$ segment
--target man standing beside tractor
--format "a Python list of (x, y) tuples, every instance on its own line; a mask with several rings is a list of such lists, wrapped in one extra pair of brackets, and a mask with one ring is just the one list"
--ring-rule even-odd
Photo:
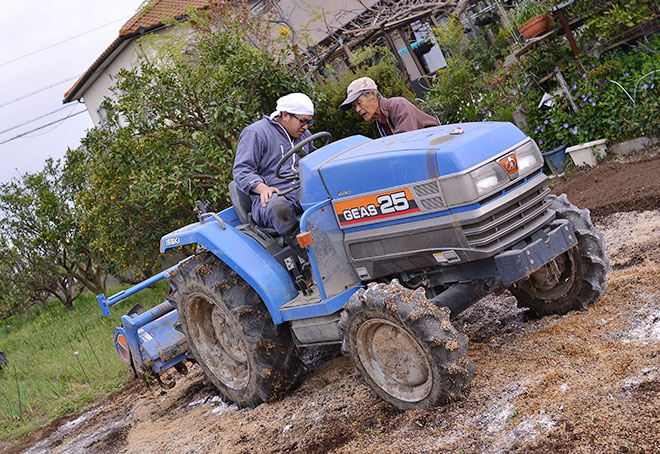
[(364, 77), (354, 80), (347, 88), (347, 97), (340, 107), (343, 111), (352, 108), (367, 121), (373, 121), (376, 131), (381, 137), (439, 125), (438, 121), (433, 117), (421, 111), (405, 98), (401, 97), (386, 98), (381, 95), (375, 82), (370, 77)]
[[(291, 148), (311, 135), (308, 129), (313, 123), (314, 106), (310, 98), (303, 93), (292, 93), (278, 99), (275, 112), (244, 128), (239, 137), (233, 171), (234, 178), (239, 189), (250, 196), (252, 200), (252, 216), (255, 222), (263, 227), (275, 229), (293, 249), (299, 249), (298, 243), (293, 236), (298, 226), (297, 216), (303, 213), (299, 198), (300, 186), (293, 180), (280, 178), (276, 171), (277, 164)], [(299, 159), (295, 154), (282, 167), (288, 173), (296, 173)], [(313, 151), (315, 147), (310, 143), (304, 146), (306, 154)], [(277, 194), (289, 189), (291, 191), (283, 195)]]

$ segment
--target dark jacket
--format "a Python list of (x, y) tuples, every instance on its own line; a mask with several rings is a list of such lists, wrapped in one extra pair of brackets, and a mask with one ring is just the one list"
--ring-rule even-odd
[(379, 121), (375, 122), (377, 131), (381, 137), (387, 135), (400, 133), (439, 125), (438, 121), (433, 117), (423, 112), (415, 106), (408, 100), (402, 97), (386, 98), (381, 96), (380, 101), (381, 118), (388, 127), (382, 128)]

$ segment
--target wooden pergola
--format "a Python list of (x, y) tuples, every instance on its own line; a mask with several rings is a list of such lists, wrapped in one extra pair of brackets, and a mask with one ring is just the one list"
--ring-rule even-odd
[(400, 67), (404, 70), (409, 82), (413, 80), (410, 74), (412, 70), (400, 54), (395, 42), (398, 38), (403, 42), (411, 58), (413, 66), (423, 78), (428, 74), (410, 43), (411, 27), (418, 22), (424, 22), (437, 27), (439, 25), (438, 18), (448, 16), (451, 12), (460, 13), (465, 10), (469, 0), (450, 0), (442, 2), (432, 2), (417, 0), (401, 1), (385, 0), (378, 3), (378, 8), (369, 8), (357, 18), (339, 29), (319, 44), (329, 46), (328, 50), (324, 54), (318, 56), (312, 64), (320, 68), (325, 62), (341, 59), (350, 67), (349, 61), (352, 54), (351, 50), (368, 44), (377, 44), (386, 46), (396, 58)]

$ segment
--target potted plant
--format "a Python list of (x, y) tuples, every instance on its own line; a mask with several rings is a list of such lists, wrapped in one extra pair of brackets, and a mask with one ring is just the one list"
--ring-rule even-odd
[(550, 4), (546, 2), (540, 1), (527, 0), (519, 4), (515, 12), (515, 22), (520, 33), (525, 39), (532, 38), (550, 30), (553, 23), (552, 17), (548, 14), (550, 10)]
[(567, 145), (564, 144), (550, 151), (541, 153), (550, 170), (554, 175), (562, 175), (565, 169), (566, 159), (566, 153)]
[(605, 159), (607, 147), (607, 138), (601, 139), (566, 148), (565, 153), (570, 155), (575, 164), (580, 167), (587, 165), (591, 167), (596, 167), (599, 160)]

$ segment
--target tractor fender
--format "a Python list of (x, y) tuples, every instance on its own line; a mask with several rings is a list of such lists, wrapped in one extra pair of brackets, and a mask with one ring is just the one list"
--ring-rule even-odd
[(283, 320), (280, 314), (279, 309), (282, 305), (296, 297), (298, 292), (292, 280), (286, 270), (260, 245), (254, 240), (236, 229), (235, 215), (233, 207), (205, 220), (204, 224), (200, 222), (186, 226), (161, 238), (160, 247), (161, 253), (168, 249), (190, 244), (200, 244), (228, 266), (245, 280), (259, 295), (264, 302), (275, 324), (281, 324)]

